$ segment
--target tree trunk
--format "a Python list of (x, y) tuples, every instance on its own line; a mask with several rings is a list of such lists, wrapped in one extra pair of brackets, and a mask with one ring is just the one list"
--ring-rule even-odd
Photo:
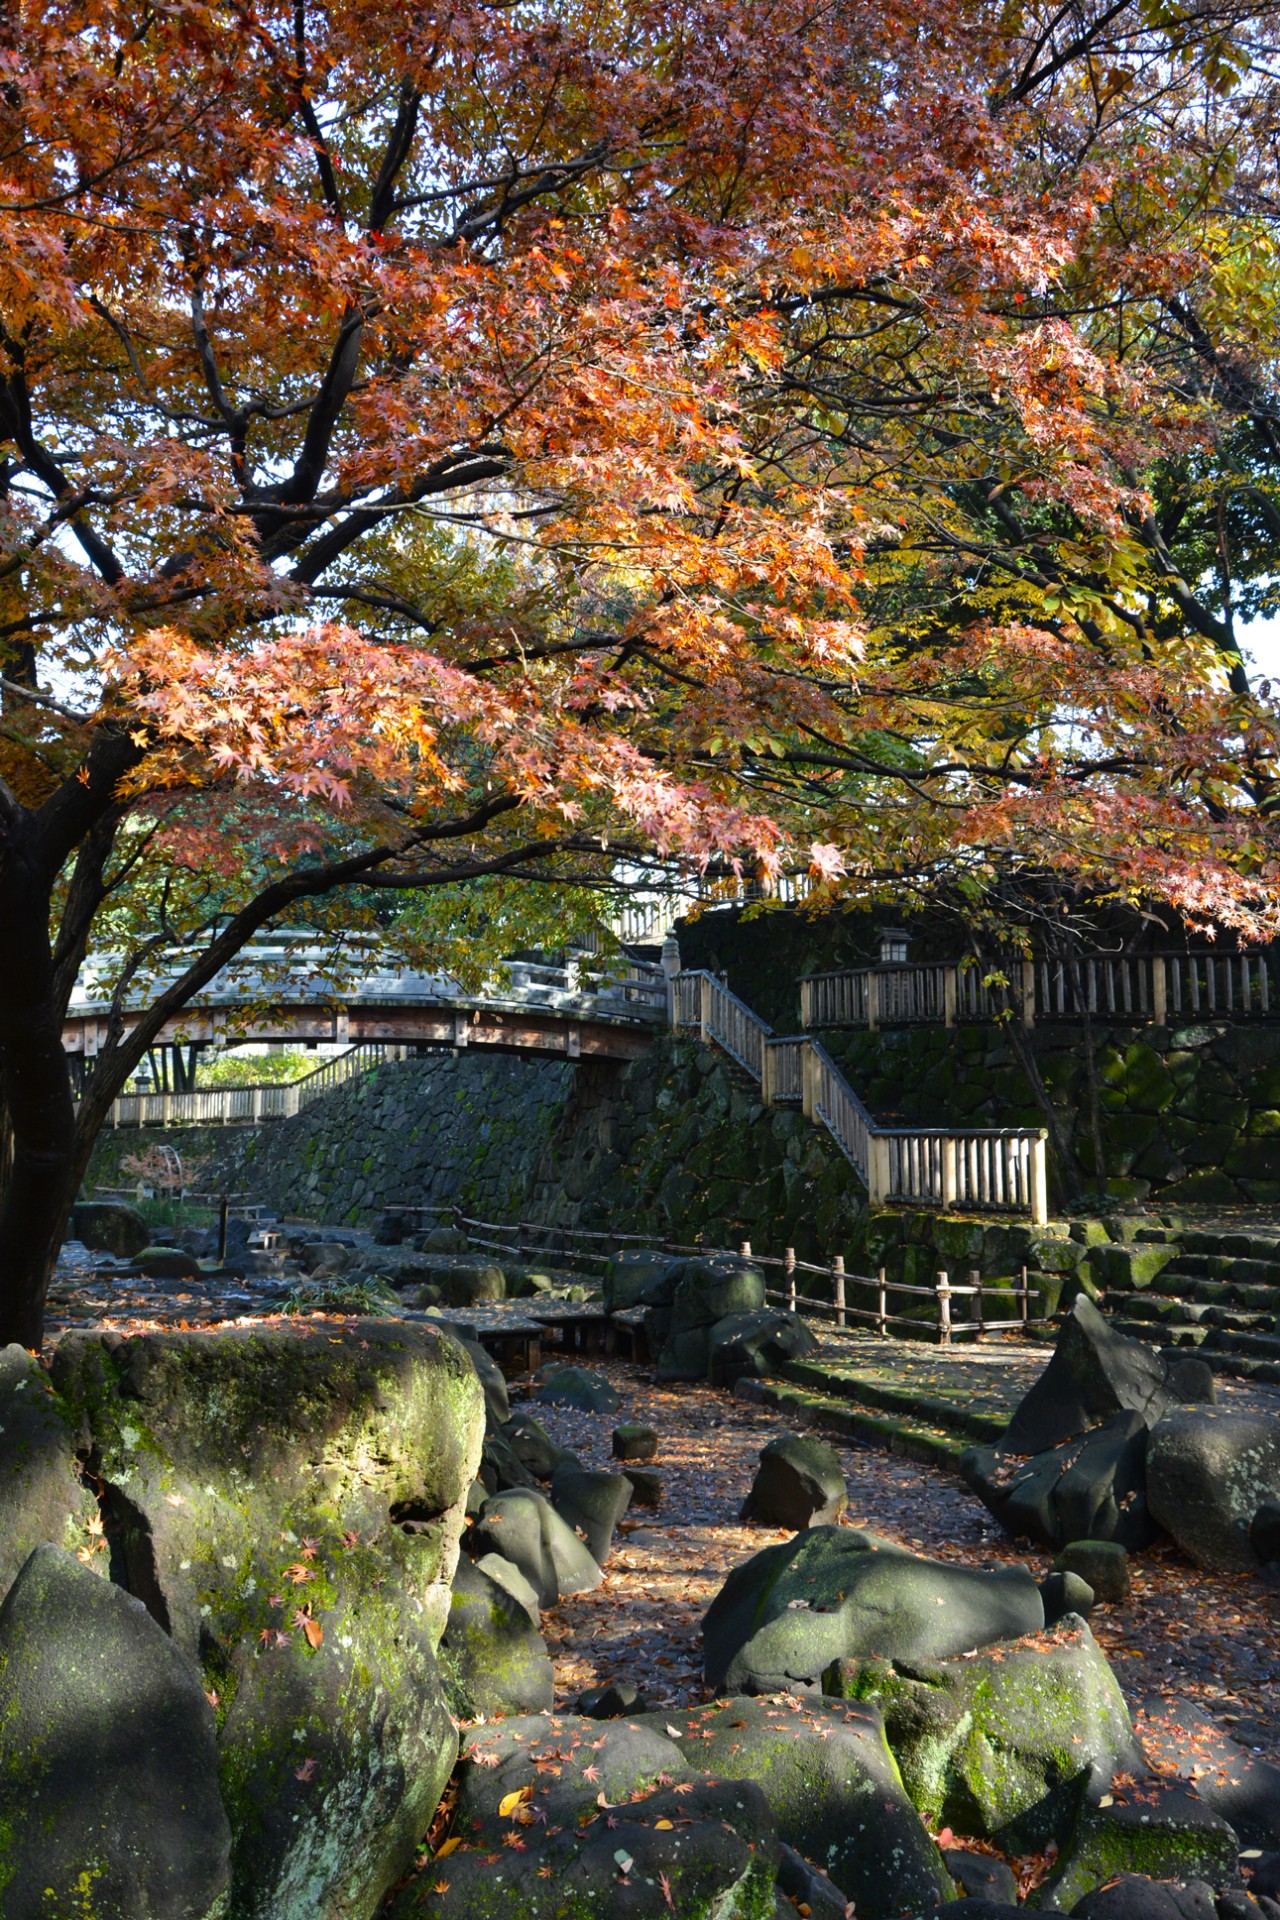
[(0, 946), (0, 1097), (6, 1146), (0, 1161), (0, 1267), (4, 1282), (0, 1295), (0, 1344), (17, 1343), (36, 1350), (42, 1343), (45, 1294), (78, 1186), (74, 1107), (62, 1037), (61, 1009), (55, 991), (48, 923), (49, 895), (11, 839), (0, 862), (0, 913), (5, 931)]

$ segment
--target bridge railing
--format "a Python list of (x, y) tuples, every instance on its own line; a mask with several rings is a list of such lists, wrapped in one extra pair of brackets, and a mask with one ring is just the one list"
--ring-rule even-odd
[(198, 1089), (181, 1093), (153, 1092), (123, 1094), (113, 1101), (106, 1124), (112, 1128), (250, 1124), (294, 1117), (312, 1102), (387, 1059), (407, 1057), (408, 1048), (366, 1042), (351, 1049), (294, 1082)]
[(949, 1026), (991, 1020), (1012, 1008), (1028, 1026), (1038, 1020), (1077, 1020), (1086, 1016), (1160, 1026), (1184, 1019), (1242, 1020), (1280, 1015), (1280, 955), (1269, 951), (1238, 953), (1174, 951), (1133, 955), (1084, 955), (1072, 964), (1042, 957), (1014, 963), (1007, 969), (1008, 986), (989, 985), (977, 968), (930, 963), (848, 970), (807, 976), (800, 980), (801, 1024), (805, 1029), (928, 1022)]
[(1027, 1212), (1037, 1225), (1047, 1220), (1046, 1130), (1031, 1128), (990, 1129), (880, 1128), (825, 1048), (808, 1036), (775, 1037), (770, 1027), (722, 983), (705, 971), (678, 974), (674, 984), (674, 1025), (721, 1047), (759, 1083), (764, 1105), (800, 1098), (805, 1115), (825, 1128), (864, 1182), (873, 1206), (893, 1201), (975, 1210)]

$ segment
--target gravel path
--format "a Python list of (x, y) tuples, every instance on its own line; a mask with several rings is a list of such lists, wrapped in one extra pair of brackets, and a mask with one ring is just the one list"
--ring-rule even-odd
[[(787, 1532), (738, 1525), (737, 1516), (762, 1446), (784, 1428), (780, 1415), (702, 1385), (654, 1387), (638, 1367), (604, 1364), (624, 1402), (616, 1416), (588, 1416), (541, 1404), (531, 1409), (560, 1443), (572, 1447), (589, 1467), (610, 1469), (610, 1429), (621, 1419), (643, 1420), (662, 1436), (655, 1466), (664, 1476), (664, 1503), (653, 1516), (633, 1508), (619, 1531), (605, 1584), (595, 1593), (565, 1600), (543, 1620), (556, 1669), (558, 1709), (569, 1709), (580, 1689), (615, 1678), (631, 1678), (660, 1706), (702, 1699), (699, 1619), (731, 1568), (764, 1546), (789, 1538)], [(1090, 1621), (1134, 1709), (1152, 1692), (1170, 1692), (1196, 1699), (1240, 1742), (1280, 1762), (1280, 1591), (1252, 1575), (1216, 1575), (1197, 1570), (1170, 1547), (1154, 1549), (1134, 1559), (1132, 1600), (1096, 1609)], [(839, 1445), (849, 1489), (848, 1523), (873, 1529), (920, 1553), (991, 1567), (1020, 1560), (1041, 1578), (1051, 1557), (1009, 1544), (977, 1501), (950, 1475), (848, 1443)], [(1228, 1388), (1226, 1398), (1242, 1404), (1265, 1390)]]

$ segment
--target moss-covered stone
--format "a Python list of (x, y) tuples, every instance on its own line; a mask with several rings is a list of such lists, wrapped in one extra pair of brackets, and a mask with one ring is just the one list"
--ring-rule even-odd
[(964, 1660), (894, 1663), (882, 1659), (838, 1661), (824, 1677), (824, 1692), (876, 1705), (884, 1715), (886, 1735), (912, 1800), (930, 1825), (998, 1842), (1019, 1852), (1068, 1836), (1087, 1791), (1101, 1792), (1118, 1770), (1142, 1765), (1128, 1712), (1113, 1674), (1084, 1622), (1070, 1615), (1054, 1629), (978, 1652)]
[(407, 1866), (452, 1764), (453, 1736), (433, 1656), (445, 1621), (466, 1493), (476, 1471), (483, 1429), (483, 1398), (473, 1366), (458, 1344), (433, 1327), (363, 1320), (348, 1329), (237, 1328), (215, 1335), (71, 1335), (59, 1344), (52, 1365), (53, 1385), (98, 1481), (113, 1569), (202, 1670), (218, 1702), (222, 1788), (234, 1831), (232, 1913), (236, 1920), (312, 1920), (320, 1913), (369, 1916), (385, 1889)]
[(1070, 1843), (1062, 1850), (1051, 1876), (1031, 1897), (1030, 1906), (1069, 1913), (1089, 1893), (1122, 1873), (1135, 1873), (1153, 1880), (1204, 1881), (1216, 1889), (1239, 1886), (1238, 1840), (1231, 1827), (1186, 1788), (1147, 1781), (1122, 1795), (1103, 1796), (1108, 1805), (1086, 1801)]

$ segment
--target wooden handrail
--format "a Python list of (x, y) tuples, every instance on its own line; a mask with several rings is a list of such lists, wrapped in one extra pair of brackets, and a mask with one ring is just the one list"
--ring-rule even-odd
[(801, 1025), (806, 1028), (849, 1026), (876, 1029), (880, 1024), (981, 1022), (1014, 1011), (1030, 1026), (1037, 1019), (1072, 1020), (1090, 1017), (1163, 1027), (1173, 1019), (1268, 1019), (1280, 1013), (1280, 959), (1269, 950), (1244, 953), (1168, 951), (1131, 955), (1084, 954), (1074, 965), (1040, 956), (1010, 964), (1008, 987), (988, 985), (977, 968), (934, 963), (856, 969), (808, 975), (800, 977)]
[(984, 1211), (1028, 1212), (1036, 1225), (1047, 1221), (1046, 1129), (1034, 1128), (879, 1127), (827, 1050), (809, 1036), (775, 1037), (770, 1027), (714, 976), (702, 970), (676, 976), (672, 1018), (676, 1028), (697, 1028), (704, 1042), (718, 1044), (759, 1082), (765, 1106), (799, 1096), (805, 1116), (826, 1128), (867, 1187), (871, 1205), (897, 1201)]

